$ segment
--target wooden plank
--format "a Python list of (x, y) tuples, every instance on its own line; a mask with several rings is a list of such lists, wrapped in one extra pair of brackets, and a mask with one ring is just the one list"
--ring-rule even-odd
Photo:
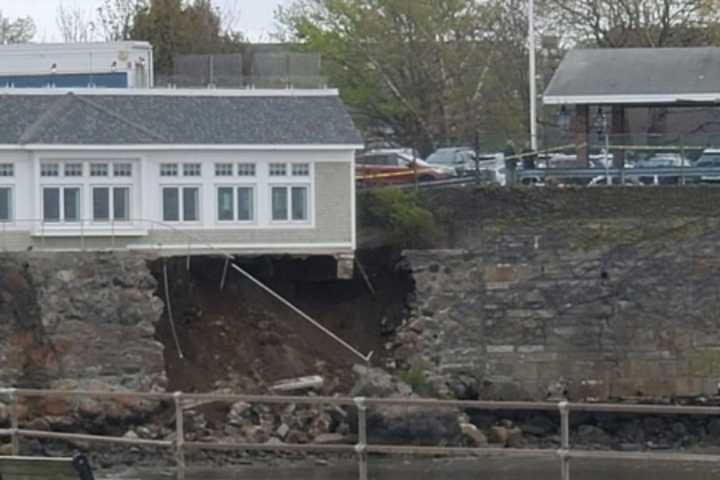
[(72, 459), (68, 458), (15, 457), (0, 457), (0, 478), (3, 480), (49, 480), (53, 479), (62, 480), (78, 480), (78, 474), (72, 464)]

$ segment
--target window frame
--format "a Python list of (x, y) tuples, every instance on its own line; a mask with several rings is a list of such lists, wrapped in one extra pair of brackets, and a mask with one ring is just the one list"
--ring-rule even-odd
[[(220, 183), (214, 185), (214, 205), (215, 203), (214, 213), (215, 223), (218, 225), (256, 225), (258, 222), (259, 211), (258, 204), (258, 185), (247, 183)], [(252, 218), (249, 220), (242, 220), (238, 219), (239, 214), (238, 201), (238, 189), (250, 189), (252, 193), (251, 197), (253, 202), (252, 209)], [(220, 216), (219, 193), (220, 189), (228, 189), (232, 189), (232, 196), (233, 220), (221, 220)]]
[[(304, 181), (306, 182), (294, 182), (272, 183), (268, 183), (268, 197), (269, 225), (291, 225), (310, 226), (314, 225), (314, 202), (313, 193), (314, 191), (312, 182)], [(293, 211), (292, 188), (305, 188), (307, 195), (307, 202), (306, 206), (307, 212), (307, 218), (302, 220), (293, 220), (292, 215)], [(278, 220), (273, 217), (273, 190), (276, 188), (282, 188), (286, 189), (287, 195), (287, 218)]]
[[(202, 225), (204, 216), (203, 213), (203, 185), (198, 183), (160, 183), (160, 218), (163, 223), (177, 225), (177, 224), (190, 225)], [(198, 203), (197, 208), (198, 218), (195, 220), (184, 220), (184, 209), (184, 189), (198, 189), (197, 199)], [(178, 190), (178, 220), (166, 220), (165, 217), (164, 189), (174, 189)], [(193, 179), (198, 177), (189, 177)]]
[[(45, 225), (80, 225), (85, 222), (83, 216), (85, 209), (84, 200), (85, 200), (83, 184), (58, 184), (44, 184), (40, 186), (40, 200), (41, 222)], [(68, 221), (65, 217), (65, 189), (77, 189), (80, 195), (79, 204), (79, 219)], [(58, 220), (47, 220), (45, 216), (45, 190), (51, 190), (55, 189), (59, 191), (58, 202)]]
[[(133, 220), (133, 185), (129, 184), (111, 183), (93, 183), (88, 185), (89, 195), (88, 201), (90, 210), (89, 214), (89, 222), (94, 225), (125, 224), (130, 224)], [(103, 188), (108, 189), (108, 220), (96, 220), (94, 213), (94, 193), (96, 189), (101, 189)], [(114, 202), (114, 189), (128, 189), (128, 219), (115, 219)], [(117, 177), (120, 178), (129, 178), (127, 177)]]
[[(15, 205), (16, 201), (15, 196), (15, 186), (6, 184), (0, 184), (0, 190), (8, 190), (9, 192), (8, 220), (0, 219), (0, 224), (6, 225), (15, 223)], [(4, 178), (11, 178), (9, 177), (1, 177)]]

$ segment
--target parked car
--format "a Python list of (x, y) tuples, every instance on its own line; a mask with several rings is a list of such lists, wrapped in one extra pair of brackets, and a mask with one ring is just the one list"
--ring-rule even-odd
[(720, 149), (705, 149), (699, 159), (695, 162), (694, 167), (701, 168), (718, 168), (718, 175), (704, 176), (700, 177), (699, 181), (711, 183), (720, 182)]
[(503, 153), (491, 153), (481, 154), (476, 156), (475, 151), (469, 147), (450, 147), (438, 149), (425, 160), (431, 165), (440, 168), (451, 170), (453, 175), (462, 176), (472, 176), (476, 174), (476, 169), (480, 172), (483, 178), (490, 182), (502, 185), (506, 185), (506, 175), (504, 157)]
[[(639, 170), (653, 168), (670, 168), (691, 167), (690, 161), (685, 157), (678, 153), (657, 153), (649, 157), (641, 160), (636, 163), (635, 168)], [(638, 170), (637, 177), (643, 184), (672, 184), (679, 183), (680, 176), (674, 177), (644, 176)]]
[(356, 177), (359, 182), (365, 185), (379, 185), (413, 183), (417, 175), (418, 181), (423, 182), (448, 179), (451, 175), (445, 170), (431, 165), (416, 156), (410, 151), (406, 149), (385, 149), (367, 152), (356, 156)]

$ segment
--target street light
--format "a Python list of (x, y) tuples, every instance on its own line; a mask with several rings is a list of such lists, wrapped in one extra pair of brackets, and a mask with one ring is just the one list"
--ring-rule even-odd
[(535, 29), (534, 6), (534, 0), (528, 0), (528, 26), (529, 69), (530, 125), (530, 147), (533, 152), (536, 152), (538, 147), (537, 142), (537, 98), (536, 75), (536, 60)]

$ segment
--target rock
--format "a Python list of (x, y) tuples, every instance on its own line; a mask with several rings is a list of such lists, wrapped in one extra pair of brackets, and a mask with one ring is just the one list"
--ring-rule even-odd
[(123, 437), (129, 439), (137, 439), (139, 438), (138, 434), (134, 431), (129, 429)]
[(369, 397), (387, 398), (408, 397), (412, 396), (412, 388), (407, 384), (397, 379), (383, 370), (378, 368), (370, 368), (360, 365), (355, 365), (352, 370), (360, 377), (351, 392), (351, 397), (356, 397), (360, 396)]
[(510, 434), (509, 429), (503, 426), (492, 426), (488, 432), (487, 438), (490, 444), (499, 444), (504, 446), (507, 444)]
[(13, 454), (13, 449), (11, 444), (0, 444), (0, 456), (12, 456)]
[(343, 435), (335, 433), (328, 433), (324, 434), (320, 434), (313, 439), (313, 443), (320, 444), (342, 444), (346, 443)]
[(545, 436), (555, 432), (558, 428), (558, 423), (554, 422), (546, 416), (537, 415), (532, 417), (521, 427), (524, 432), (532, 435), (541, 436)]
[(688, 434), (688, 430), (685, 424), (681, 422), (674, 422), (671, 428), (674, 436), (679, 437), (684, 437)]
[(460, 427), (463, 434), (472, 446), (479, 447), (484, 447), (488, 445), (488, 441), (485, 435), (474, 425), (470, 423), (462, 423)]
[(310, 437), (304, 432), (296, 430), (291, 430), (287, 435), (285, 439), (286, 442), (292, 444), (304, 444), (310, 442)]
[(414, 407), (394, 406), (368, 410), (368, 429), (370, 442), (380, 444), (431, 445), (451, 444), (460, 441), (463, 435), (457, 420), (458, 412), (449, 410), (441, 410), (423, 407)]
[(488, 429), (497, 423), (497, 419), (494, 415), (484, 412), (480, 411), (471, 413), (470, 418), (472, 423), (482, 430), (486, 430)]
[(40, 417), (34, 419), (28, 423), (26, 428), (30, 430), (43, 431), (50, 431), (50, 423), (44, 418)]
[(310, 389), (317, 390), (323, 387), (324, 383), (324, 377), (317, 375), (309, 376), (279, 381), (269, 388), (275, 392), (284, 392), (284, 393)]
[(265, 442), (265, 445), (272, 446), (279, 446), (284, 444), (282, 440), (278, 439), (279, 438), (272, 437)]
[(646, 432), (651, 435), (658, 435), (666, 430), (665, 423), (662, 418), (654, 417), (648, 417), (643, 420), (643, 426)]
[(611, 438), (605, 431), (598, 427), (591, 425), (582, 425), (578, 428), (575, 440), (576, 442), (583, 445), (609, 446), (611, 442)]
[(235, 426), (240, 426), (246, 423), (246, 418), (247, 414), (251, 412), (252, 406), (248, 403), (241, 401), (232, 405), (229, 413), (227, 419), (228, 423)]
[(709, 436), (714, 440), (720, 440), (720, 418), (712, 418), (707, 424), (707, 431)]
[(519, 449), (527, 447), (527, 440), (524, 438), (522, 430), (519, 428), (513, 428), (509, 433), (507, 442), (507, 446), (511, 448), (517, 448)]
[(282, 423), (278, 428), (276, 432), (277, 436), (282, 439), (284, 440), (287, 436), (290, 430), (290, 427), (286, 424)]
[(331, 428), (332, 423), (332, 418), (329, 414), (325, 412), (321, 412), (312, 420), (308, 428), (308, 432), (311, 437), (316, 437), (322, 434), (329, 433)]

